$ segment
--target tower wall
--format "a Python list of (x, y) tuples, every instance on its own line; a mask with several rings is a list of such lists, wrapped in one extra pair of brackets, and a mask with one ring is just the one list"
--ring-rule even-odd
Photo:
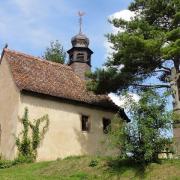
[(77, 75), (82, 79), (86, 80), (87, 79), (85, 75), (86, 72), (91, 70), (90, 66), (86, 63), (78, 62), (73, 62), (70, 66)]
[(86, 80), (89, 78), (86, 78), (85, 74), (86, 72), (91, 70), (91, 56), (93, 53), (94, 52), (90, 50), (88, 46), (89, 44), (89, 40), (86, 36), (81, 33), (75, 36), (71, 39), (72, 47), (71, 49), (66, 52), (69, 54), (69, 62), (68, 64), (79, 77), (84, 80)]

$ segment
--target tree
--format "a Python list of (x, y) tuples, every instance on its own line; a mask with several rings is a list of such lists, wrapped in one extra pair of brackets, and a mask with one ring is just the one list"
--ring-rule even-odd
[(66, 54), (64, 50), (62, 45), (60, 44), (58, 40), (54, 41), (51, 41), (50, 43), (50, 47), (47, 47), (45, 52), (44, 53), (43, 58), (47, 60), (63, 64), (65, 61)]
[[(180, 110), (180, 107), (178, 86), (180, 70), (179, 68), (180, 62), (180, 0), (135, 0), (129, 5), (129, 10), (134, 12), (135, 16), (129, 22), (122, 19), (114, 19), (110, 22), (117, 28), (119, 28), (119, 32), (116, 34), (108, 34), (107, 37), (112, 46), (113, 50), (112, 56), (108, 58), (104, 69), (97, 69), (93, 74), (89, 75), (92, 80), (88, 84), (88, 88), (98, 93), (112, 92), (117, 92), (123, 89), (134, 89), (159, 88), (171, 88), (174, 99), (174, 110)], [(153, 84), (147, 84), (146, 80), (151, 77), (156, 77), (161, 83)]]
[(115, 147), (120, 149), (121, 157), (130, 158), (136, 162), (145, 164), (151, 162), (158, 162), (158, 154), (167, 150), (170, 149), (172, 141), (167, 135), (165, 136), (161, 134), (167, 133), (171, 126), (171, 113), (167, 112), (165, 108), (166, 108), (166, 97), (158, 95), (158, 93), (152, 90), (149, 90), (141, 93), (141, 97), (138, 103), (133, 101), (131, 97), (128, 97), (128, 104), (130, 115), (133, 123), (128, 124), (118, 119), (113, 119), (111, 130), (109, 136), (110, 141)]

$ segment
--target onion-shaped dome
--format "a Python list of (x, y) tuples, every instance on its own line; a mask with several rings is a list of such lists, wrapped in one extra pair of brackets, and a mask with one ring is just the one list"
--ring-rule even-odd
[(78, 34), (71, 39), (72, 46), (75, 47), (88, 47), (89, 43), (89, 39), (86, 37), (87, 36), (81, 33)]

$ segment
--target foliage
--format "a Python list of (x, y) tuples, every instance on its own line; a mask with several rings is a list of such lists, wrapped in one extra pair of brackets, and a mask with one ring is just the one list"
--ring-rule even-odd
[(44, 53), (43, 58), (47, 60), (63, 64), (65, 62), (66, 54), (63, 47), (59, 42), (58, 40), (54, 41), (51, 41), (50, 43), (50, 47), (47, 47), (45, 52)]
[[(109, 21), (119, 30), (117, 34), (108, 34), (107, 37), (111, 45), (113, 52), (105, 64), (105, 68), (98, 69), (88, 77), (92, 79), (88, 84), (88, 88), (98, 93), (112, 92), (116, 92), (123, 89), (133, 88), (136, 89), (141, 89), (153, 87), (160, 88), (169, 88), (171, 84), (175, 84), (179, 78), (180, 52), (180, 0), (135, 0), (130, 4), (129, 9), (136, 15), (129, 21), (121, 19), (114, 19)], [(163, 83), (147, 84), (144, 82), (151, 77), (155, 77)], [(175, 76), (171, 76), (172, 74), (171, 67), (174, 67)]]
[(14, 162), (13, 161), (0, 159), (0, 169), (3, 169), (8, 168), (14, 165)]
[[(29, 120), (28, 115), (28, 110), (29, 109), (25, 108), (24, 116), (20, 120), (23, 126), (23, 129), (19, 136), (19, 137), (16, 138), (16, 144), (19, 152), (18, 157), (15, 161), (18, 162), (32, 162), (36, 160), (37, 153), (37, 149), (40, 143), (48, 129), (49, 124), (49, 120), (48, 115), (46, 115), (34, 121), (33, 123)], [(41, 128), (43, 130), (40, 130), (40, 126)]]
[(141, 97), (138, 103), (133, 101), (130, 96), (128, 100), (132, 103), (128, 104), (130, 109), (129, 110), (130, 115), (132, 122), (128, 124), (124, 123), (116, 118), (112, 124), (112, 129), (109, 136), (110, 136), (111, 144), (120, 149), (122, 158), (131, 158), (136, 162), (145, 164), (146, 163), (153, 162), (158, 160), (158, 154), (169, 149), (171, 144), (171, 138), (168, 138), (166, 133), (171, 127), (171, 114), (165, 110), (166, 102), (166, 97), (158, 95), (156, 91), (151, 90), (141, 93)]
[(119, 150), (119, 155), (127, 153), (126, 152), (125, 146), (127, 135), (125, 130), (127, 123), (119, 117), (117, 116), (116, 116), (112, 119), (111, 123), (111, 127), (107, 137), (106, 142), (108, 147), (113, 149), (115, 148)]
[(10, 168), (10, 167), (20, 164), (27, 163), (31, 163), (32, 162), (32, 158), (28, 158), (24, 156), (21, 155), (16, 158), (17, 159), (11, 160), (7, 160), (2, 156), (0, 156), (0, 169)]
[(172, 117), (174, 124), (179, 124), (180, 122), (180, 114), (176, 112), (173, 112), (173, 116)]
[(96, 158), (95, 160), (91, 160), (89, 164), (90, 167), (94, 167), (98, 165), (98, 160)]

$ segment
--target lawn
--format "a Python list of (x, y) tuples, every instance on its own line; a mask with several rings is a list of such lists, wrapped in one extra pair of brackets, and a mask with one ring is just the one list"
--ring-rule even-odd
[(160, 164), (156, 164), (154, 163), (150, 165), (145, 169), (143, 169), (139, 166), (135, 166), (134, 164), (128, 162), (122, 161), (117, 161), (116, 159), (97, 157), (92, 157), (84, 156), (82, 157), (69, 157), (65, 159), (61, 160), (54, 161), (48, 162), (43, 162), (27, 164), (18, 165), (5, 169), (0, 169), (0, 180), (7, 180), (11, 179), (11, 180), (15, 179), (20, 180), (30, 180), (59, 179), (81, 180), (88, 179), (113, 179), (111, 180), (124, 179), (126, 180), (131, 179), (143, 179), (162, 180), (160, 179), (167, 180), (176, 180), (180, 179), (180, 160), (165, 160)]

